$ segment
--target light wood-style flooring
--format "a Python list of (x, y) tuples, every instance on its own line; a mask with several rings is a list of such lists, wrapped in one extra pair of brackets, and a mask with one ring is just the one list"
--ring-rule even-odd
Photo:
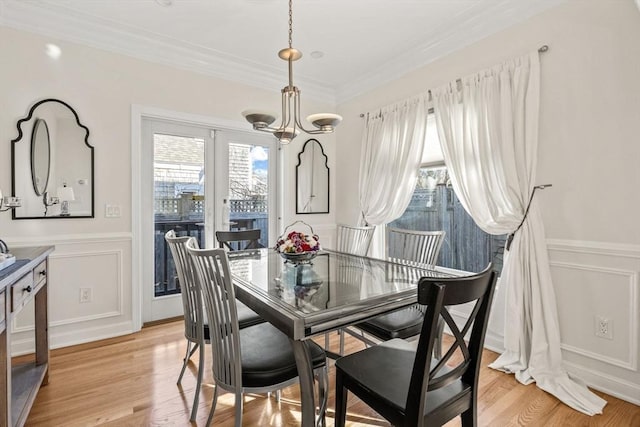
[[(196, 355), (180, 386), (175, 385), (186, 346), (180, 321), (145, 328), (135, 334), (83, 345), (54, 350), (51, 354), (49, 384), (41, 388), (27, 422), (27, 426), (174, 426), (205, 425), (212, 396), (210, 365), (206, 364), (205, 384), (201, 393), (197, 422), (189, 423), (189, 417), (195, 383)], [(640, 407), (597, 392), (608, 401), (603, 415), (589, 417), (572, 410), (534, 385), (524, 386), (516, 382), (515, 377), (484, 367), (480, 375), (479, 426), (608, 426), (615, 427), (640, 426)], [(243, 426), (299, 426), (300, 413), (298, 385), (284, 389), (280, 403), (263, 395), (248, 395), (245, 399)], [(350, 394), (349, 398), (347, 426), (385, 426), (389, 424)], [(215, 426), (233, 426), (233, 395), (220, 395), (214, 420)], [(330, 391), (327, 424), (333, 425), (333, 403), (334, 385), (332, 380)], [(363, 348), (361, 342), (347, 336), (347, 353)], [(486, 350), (482, 361), (485, 367), (498, 356)], [(337, 334), (332, 334), (332, 348), (337, 350)], [(447, 427), (460, 425), (459, 419), (448, 422)], [(211, 360), (208, 347), (206, 359)], [(333, 378), (333, 366), (329, 374)]]

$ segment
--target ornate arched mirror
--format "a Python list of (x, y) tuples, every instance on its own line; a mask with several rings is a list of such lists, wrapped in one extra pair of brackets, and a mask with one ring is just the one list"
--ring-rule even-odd
[(315, 139), (310, 139), (305, 142), (301, 151), (298, 155), (298, 163), (296, 167), (296, 214), (329, 213), (329, 174), (328, 159), (324, 152), (322, 145)]
[(22, 206), (13, 210), (12, 215), (13, 219), (71, 218), (94, 218), (94, 158), (93, 147), (88, 143), (89, 129), (80, 122), (77, 112), (68, 104), (58, 99), (45, 99), (34, 104), (26, 116), (17, 122), (18, 135), (12, 142), (12, 195), (21, 198)]

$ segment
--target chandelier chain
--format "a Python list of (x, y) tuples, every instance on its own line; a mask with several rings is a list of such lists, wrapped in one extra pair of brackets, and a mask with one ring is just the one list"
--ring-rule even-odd
[(289, 19), (288, 23), (289, 27), (288, 36), (289, 48), (292, 48), (292, 0), (289, 0)]
[(302, 124), (300, 113), (300, 91), (293, 84), (293, 63), (301, 57), (302, 53), (293, 47), (292, 39), (293, 29), (293, 17), (292, 6), (293, 0), (288, 0), (288, 48), (281, 49), (278, 53), (279, 57), (288, 62), (288, 84), (281, 91), (282, 120), (278, 126), (271, 126), (276, 121), (276, 117), (269, 113), (248, 110), (243, 113), (247, 121), (253, 125), (254, 130), (273, 133), (281, 144), (289, 144), (301, 131), (310, 134), (321, 134), (332, 133), (343, 118), (337, 114), (323, 113), (310, 115), (307, 119), (317, 129), (305, 129)]

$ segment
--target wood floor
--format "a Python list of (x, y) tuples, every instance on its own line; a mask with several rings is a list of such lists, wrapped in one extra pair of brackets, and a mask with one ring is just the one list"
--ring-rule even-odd
[[(196, 424), (188, 422), (193, 396), (196, 363), (191, 363), (180, 388), (176, 383), (186, 345), (180, 321), (144, 328), (140, 333), (84, 345), (55, 350), (51, 354), (49, 384), (41, 388), (27, 422), (27, 426), (174, 426), (205, 425), (212, 396), (212, 386), (205, 384), (202, 391)], [(534, 385), (522, 386), (512, 376), (483, 367), (480, 379), (479, 426), (640, 426), (640, 407), (600, 393), (608, 402), (603, 415), (589, 417), (572, 410)], [(284, 389), (281, 403), (262, 395), (250, 395), (245, 398), (243, 426), (284, 426), (299, 425), (300, 411), (297, 385)], [(355, 398), (349, 394), (347, 426), (388, 426), (384, 420)], [(233, 395), (225, 394), (219, 397), (214, 426), (233, 426)], [(356, 351), (363, 347), (360, 341), (347, 337), (347, 352)], [(328, 425), (333, 425), (333, 380), (329, 398)], [(498, 355), (485, 350), (483, 361), (484, 367)], [(205, 383), (211, 384), (210, 366), (206, 364)], [(332, 348), (337, 349), (337, 335), (332, 333)], [(459, 419), (447, 423), (447, 427), (460, 426)], [(207, 360), (211, 360), (207, 348)], [(329, 374), (333, 378), (333, 366)]]

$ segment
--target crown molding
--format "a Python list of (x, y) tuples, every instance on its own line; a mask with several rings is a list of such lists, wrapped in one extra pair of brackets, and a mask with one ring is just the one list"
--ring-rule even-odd
[[(286, 76), (281, 68), (262, 64), (199, 45), (190, 43), (102, 18), (81, 13), (61, 3), (11, 0), (0, 1), (0, 25), (38, 34), (181, 69), (195, 72), (277, 93), (286, 82)], [(306, 97), (333, 105), (345, 102), (403, 76), (455, 51), (551, 8), (566, 2), (568, 0), (539, 0), (532, 2), (502, 0), (498, 1), (481, 1), (467, 10), (456, 25), (437, 31), (437, 37), (407, 50), (354, 80), (335, 86), (302, 76), (296, 78)]]
[[(467, 46), (525, 20), (537, 14), (566, 2), (568, 0), (539, 0), (521, 5), (516, 13), (510, 6), (510, 0), (503, 0), (499, 2), (480, 2), (478, 7), (458, 24), (438, 33), (438, 37), (408, 49), (396, 57), (392, 58), (383, 65), (372, 70), (355, 80), (339, 86), (336, 91), (336, 100), (338, 104), (343, 103), (403, 76)], [(537, 49), (538, 45), (531, 47)]]
[[(140, 59), (247, 85), (264, 90), (278, 92), (286, 83), (286, 77), (282, 69), (242, 59), (219, 51), (150, 32), (146, 32), (117, 23), (92, 16), (88, 17), (60, 4), (8, 0), (0, 3), (0, 25), (18, 30), (25, 31)], [(335, 92), (319, 82), (298, 76), (298, 85), (304, 89), (304, 94), (314, 100), (335, 105)]]

